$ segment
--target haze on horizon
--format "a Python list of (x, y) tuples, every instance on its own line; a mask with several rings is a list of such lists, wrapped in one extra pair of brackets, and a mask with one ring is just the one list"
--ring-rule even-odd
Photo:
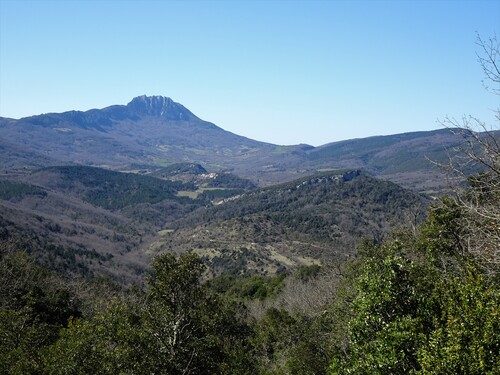
[(472, 115), (492, 123), (498, 99), (482, 88), (482, 72), (477, 62), (476, 34), (485, 39), (500, 34), (500, 2), (495, 0), (457, 1), (178, 1), (94, 1), (0, 0), (0, 116), (18, 118), (42, 113), (101, 108), (116, 104), (127, 104), (132, 98), (143, 94), (168, 96), (200, 117), (234, 133), (258, 140), (278, 144), (308, 143), (315, 146), (339, 140), (440, 128), (438, 118)]

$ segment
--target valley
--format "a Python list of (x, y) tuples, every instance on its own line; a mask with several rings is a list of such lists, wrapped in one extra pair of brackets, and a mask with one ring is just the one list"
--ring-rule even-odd
[(500, 367), (500, 1), (326, 1), (290, 0), (270, 1), (0, 0), (0, 375), (499, 375)]
[(223, 273), (273, 275), (305, 265), (344, 261), (355, 255), (355, 248), (362, 237), (379, 242), (394, 228), (411, 219), (411, 212), (420, 209), (419, 221), (429, 200), (389, 182), (378, 180), (359, 171), (328, 172), (267, 188), (258, 188), (251, 182), (228, 173), (207, 173), (202, 166), (194, 164), (178, 164), (169, 169), (161, 169), (154, 174), (160, 177), (78, 166), (50, 167), (23, 174), (0, 178), (2, 196), (0, 217), (4, 224), (3, 248), (20, 251), (27, 244), (20, 240), (26, 232), (31, 233), (30, 252), (49, 267), (68, 275), (88, 276), (107, 275), (126, 284), (136, 281), (146, 271), (153, 255), (165, 252), (180, 254), (194, 251), (209, 263), (212, 277)]
[[(473, 133), (466, 130), (448, 129), (342, 141), (315, 147), (307, 145), (279, 146), (237, 136), (201, 119), (170, 98), (142, 96), (124, 106), (117, 105), (98, 110), (34, 116), (18, 120), (0, 119), (0, 345), (0, 373), (40, 373), (277, 374), (370, 373), (376, 367), (384, 373), (406, 373), (407, 368), (429, 370), (441, 358), (428, 343), (439, 342), (460, 354), (450, 356), (452, 363), (442, 373), (453, 373), (457, 357), (485, 369), (498, 369), (498, 319), (498, 264), (495, 257), (498, 249), (498, 170), (487, 168), (498, 164), (498, 132)], [(467, 330), (467, 338), (486, 354), (472, 359), (469, 344), (458, 345), (441, 332), (463, 330), (464, 325), (481, 328)], [(442, 168), (465, 150), (481, 157), (466, 165), (462, 175), (448, 175)]]

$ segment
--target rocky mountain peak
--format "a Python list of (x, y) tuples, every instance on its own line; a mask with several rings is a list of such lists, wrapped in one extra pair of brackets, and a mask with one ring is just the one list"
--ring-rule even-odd
[(174, 102), (171, 98), (160, 96), (149, 96), (143, 95), (133, 99), (130, 103), (127, 104), (127, 108), (136, 114), (141, 115), (145, 115), (165, 118), (171, 120), (188, 120), (195, 117), (192, 113), (179, 103)]

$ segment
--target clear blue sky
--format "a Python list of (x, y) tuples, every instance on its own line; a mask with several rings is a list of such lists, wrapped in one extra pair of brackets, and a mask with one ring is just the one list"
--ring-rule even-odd
[(398, 1), (163, 1), (89, 1), (0, 0), (0, 116), (16, 118), (42, 113), (101, 108), (114, 104), (126, 104), (134, 97), (142, 94), (167, 96), (184, 105), (199, 117), (232, 132), (255, 139), (280, 144), (306, 143), (317, 145), (339, 140), (369, 136), (439, 128), (437, 121), (447, 115), (460, 118), (463, 114), (471, 114), (493, 123), (492, 109), (498, 107), (498, 98), (484, 91), (481, 83), (482, 73), (476, 60), (476, 32), (486, 39), (495, 34), (500, 38), (500, 0)]

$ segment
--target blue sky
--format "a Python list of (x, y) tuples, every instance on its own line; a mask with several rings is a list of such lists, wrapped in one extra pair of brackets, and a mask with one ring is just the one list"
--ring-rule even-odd
[(344, 139), (440, 128), (438, 121), (448, 115), (458, 118), (468, 113), (493, 123), (492, 109), (499, 107), (498, 98), (486, 92), (481, 85), (482, 73), (476, 59), (476, 32), (486, 39), (495, 34), (500, 37), (500, 0), (402, 1), (159, 1), (0, 0), (0, 116), (16, 118), (42, 113), (101, 108), (114, 104), (127, 104), (133, 97), (145, 94), (167, 96), (184, 105), (199, 117), (232, 132), (258, 140), (280, 144), (306, 143), (316, 145)]

